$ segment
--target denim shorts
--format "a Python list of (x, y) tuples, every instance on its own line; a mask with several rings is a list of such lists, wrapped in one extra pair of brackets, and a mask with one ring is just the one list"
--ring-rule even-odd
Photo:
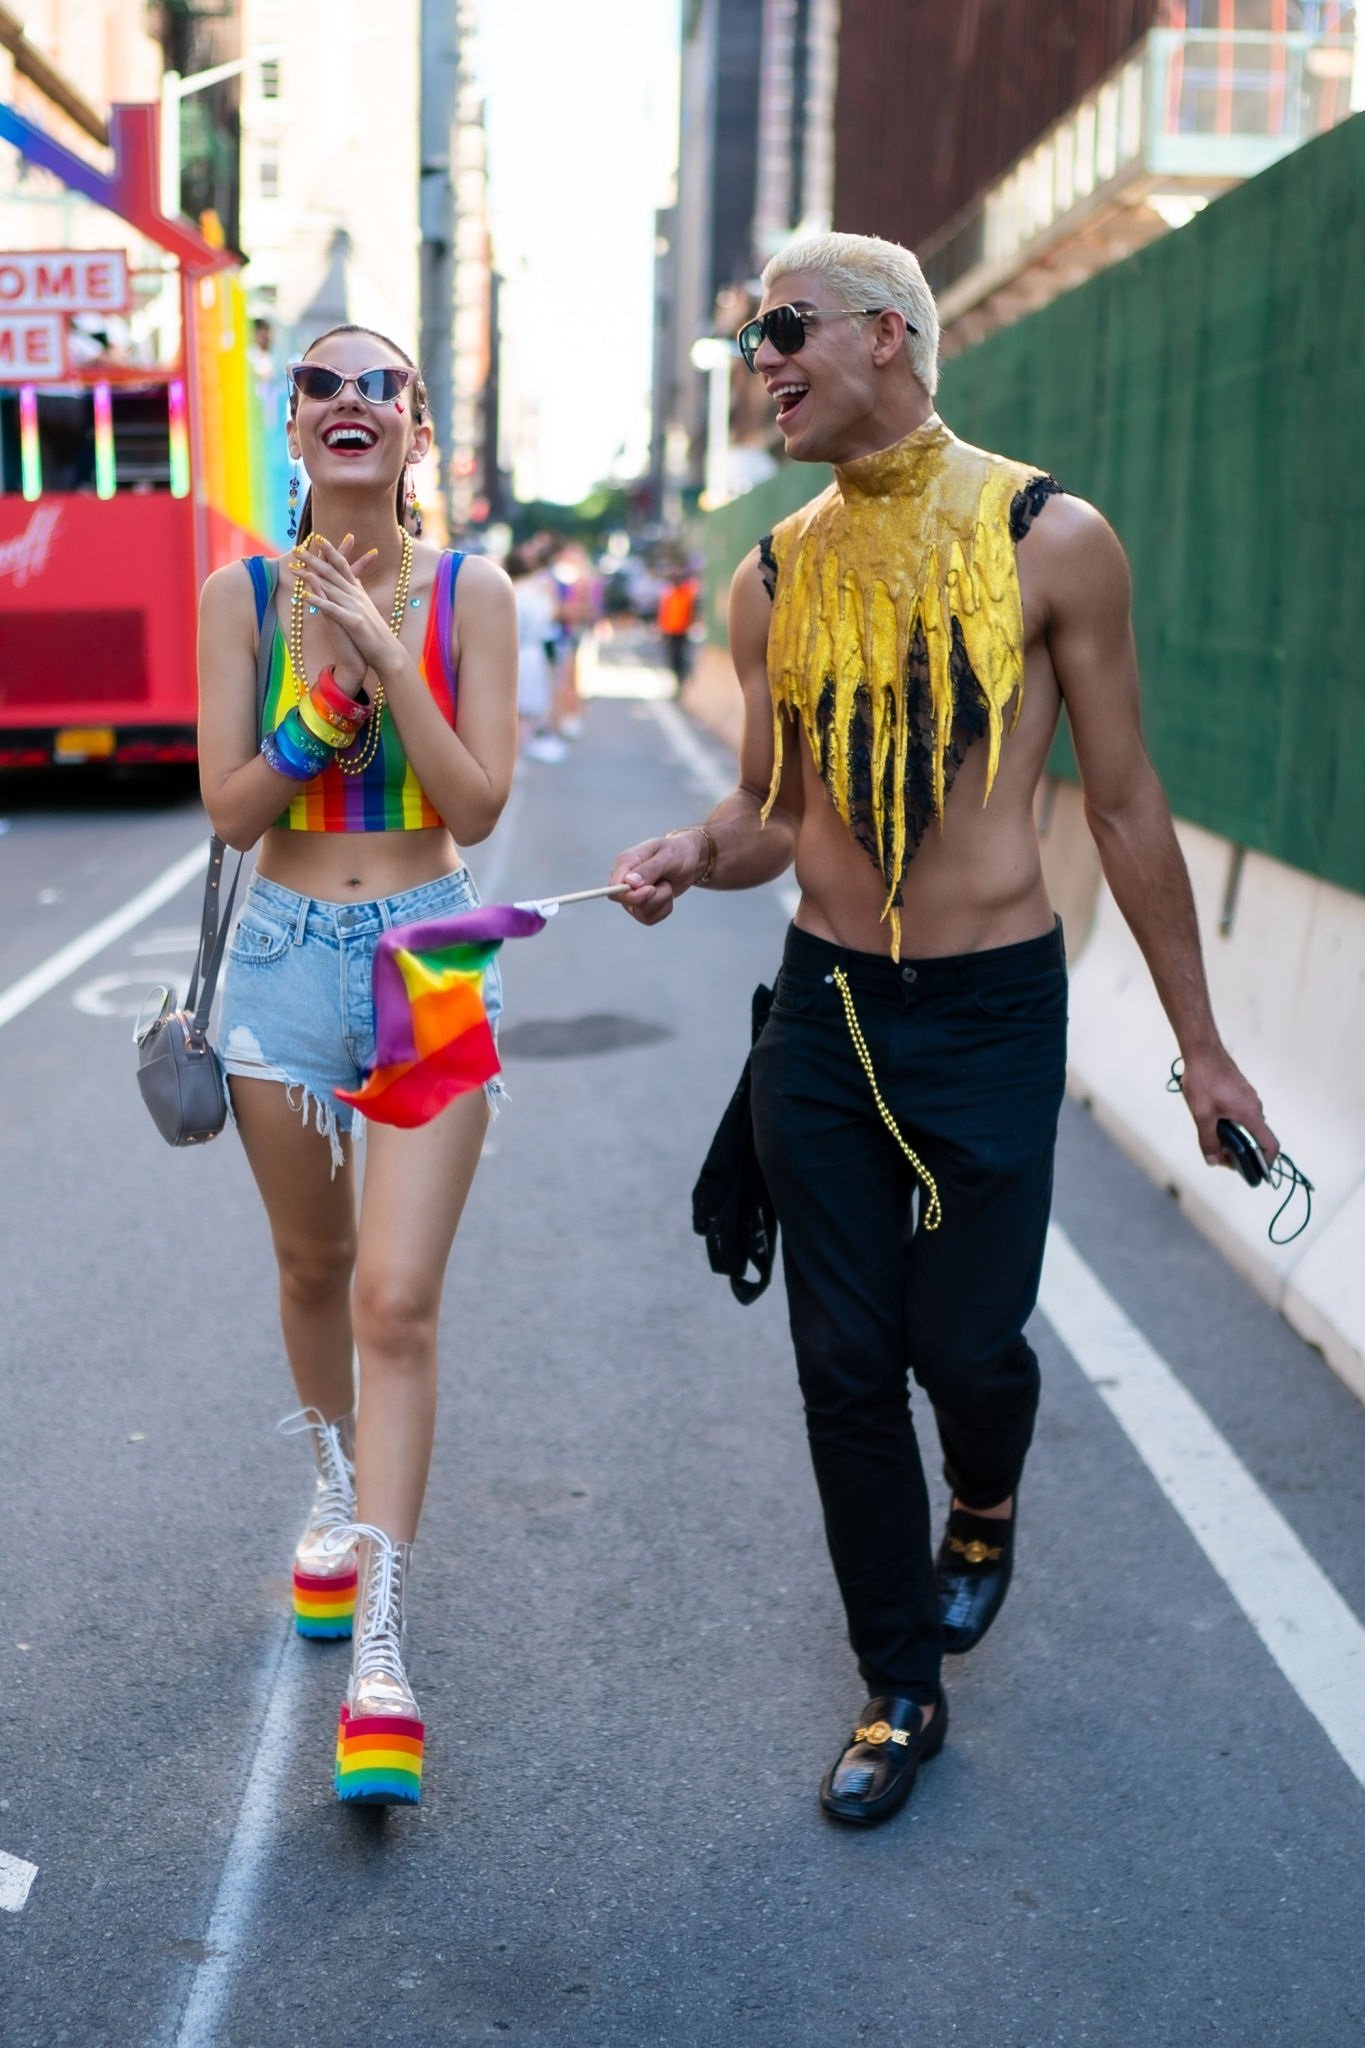
[[(467, 867), (386, 899), (345, 903), (311, 899), (254, 875), (230, 941), (214, 1039), (227, 1075), (283, 1082), (306, 1124), (310, 1119), (329, 1142), (334, 1173), (344, 1158), (339, 1136), (364, 1122), (353, 1106), (336, 1101), (333, 1090), (359, 1088), (376, 1057), (371, 965), (379, 935), (387, 928), (472, 908), (481, 901)], [(494, 1033), (502, 1007), (500, 968), (496, 958), (484, 973), (483, 1000)], [(503, 1091), (500, 1076), (485, 1084), (490, 1106), (496, 1111)]]

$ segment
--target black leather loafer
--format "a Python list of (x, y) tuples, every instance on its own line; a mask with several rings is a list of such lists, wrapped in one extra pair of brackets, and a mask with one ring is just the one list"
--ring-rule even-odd
[(990, 1520), (959, 1508), (952, 1508), (935, 1562), (945, 1651), (961, 1655), (979, 1643), (1002, 1606), (1011, 1578), (1018, 1507), (1016, 1496), (1010, 1521)]
[(826, 1774), (820, 1790), (821, 1805), (829, 1816), (851, 1825), (874, 1826), (894, 1815), (907, 1800), (919, 1766), (940, 1752), (947, 1733), (948, 1708), (946, 1695), (940, 1690), (936, 1708), (926, 1729), (922, 1726), (923, 1710), (917, 1702), (896, 1696), (879, 1696), (869, 1700), (851, 1740)]

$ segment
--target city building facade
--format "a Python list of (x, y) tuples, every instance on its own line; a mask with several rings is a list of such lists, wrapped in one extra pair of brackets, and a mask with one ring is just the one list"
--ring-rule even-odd
[(487, 499), (483, 399), (492, 355), (491, 274), (482, 109), (472, 66), (473, 7), (468, 0), (394, 0), (381, 21), (356, 0), (334, 0), (324, 38), (313, 21), (279, 0), (242, 0), (244, 45), (253, 54), (244, 78), (242, 101), (242, 244), (248, 258), (246, 282), (254, 315), (269, 322), (271, 348), (280, 366), (313, 335), (349, 320), (376, 327), (421, 359), (436, 429), (433, 452), (417, 479), (426, 516), (440, 535), (477, 517)]
[(1216, 197), (1341, 120), (1363, 99), (1356, 8), (1339, 0), (997, 0), (997, 5), (944, 6), (941, 0), (843, 0), (836, 109), (835, 225), (852, 231), (878, 233), (916, 248), (939, 303), (945, 357), (955, 354), (1184, 223)]
[[(697, 341), (731, 334), (752, 302), (757, 275), (767, 257), (797, 226), (828, 227), (832, 215), (834, 102), (839, 0), (687, 0), (682, 16), (678, 170), (675, 193), (658, 217), (656, 268), (656, 336), (650, 482), (656, 505), (675, 517), (684, 494), (698, 489), (706, 463), (707, 377), (724, 374), (720, 366), (703, 373), (693, 361)], [(756, 411), (744, 383), (733, 378), (726, 489), (746, 488), (771, 464), (765, 447), (770, 422)]]
[[(1359, 9), (1345, 0), (928, 0), (690, 0), (683, 13), (679, 167), (675, 195), (658, 217), (656, 344), (651, 479), (656, 502), (674, 517), (707, 474), (707, 379), (725, 374), (713, 351), (704, 373), (691, 357), (698, 338), (731, 334), (750, 310), (756, 277), (767, 257), (797, 228), (879, 234), (915, 248), (939, 302), (944, 357), (951, 357), (1190, 220), (1211, 201), (1365, 105), (1365, 37), (1357, 36)], [(732, 369), (724, 464), (727, 496), (759, 483), (781, 451), (761, 389)]]

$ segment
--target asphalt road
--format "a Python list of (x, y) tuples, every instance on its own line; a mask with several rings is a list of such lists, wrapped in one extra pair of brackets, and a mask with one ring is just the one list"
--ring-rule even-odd
[[(271, 1428), (293, 1404), (277, 1335), (269, 1242), (235, 1138), (183, 1155), (165, 1149), (137, 1100), (127, 1029), (143, 984), (185, 970), (199, 892), (192, 883), (0, 1028), (0, 1429), (6, 1485), (0, 1600), (0, 1858), (38, 1867), (22, 1909), (0, 1912), (0, 2038), (7, 2048), (418, 2048), (499, 2040), (540, 2048), (837, 2048), (848, 2042), (1062, 2048), (1361, 2042), (1365, 1807), (1359, 1782), (1082, 1368), (1038, 1317), (1045, 1390), (1011, 1601), (985, 1645), (949, 1667), (953, 1733), (897, 1822), (866, 1835), (824, 1821), (815, 1788), (862, 1702), (825, 1556), (778, 1289), (741, 1311), (690, 1234), (690, 1184), (743, 1057), (749, 989), (777, 964), (784, 915), (773, 891), (687, 900), (665, 929), (644, 934), (608, 904), (585, 904), (504, 953), (508, 1109), (495, 1130), (450, 1267), (439, 1442), (414, 1579), (411, 1670), (428, 1726), (427, 1786), (419, 1813), (344, 1813), (330, 1794), (330, 1750), (346, 1652), (289, 1633), (286, 1570), (309, 1486), (305, 1455)], [(1065, 1112), (1055, 1218), (1357, 1618), (1365, 1614), (1365, 1411), (1073, 1105)], [(508, 821), (475, 862), (485, 893), (505, 900), (594, 884), (621, 843), (705, 810), (663, 718), (626, 699), (596, 702), (569, 762), (525, 769)], [(193, 802), (15, 804), (0, 791), (0, 994), (170, 868), (203, 830)]]

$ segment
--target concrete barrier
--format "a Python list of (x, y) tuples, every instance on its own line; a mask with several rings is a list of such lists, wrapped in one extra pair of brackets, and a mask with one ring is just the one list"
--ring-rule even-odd
[[(1269, 1123), (1314, 1185), (1312, 1223), (1289, 1247), (1274, 1248), (1265, 1235), (1280, 1198), (1267, 1188), (1250, 1189), (1235, 1174), (1205, 1166), (1184, 1104), (1164, 1086), (1177, 1048), (1138, 948), (1102, 878), (1077, 787), (1049, 780), (1039, 792), (1038, 816), (1048, 888), (1063, 920), (1072, 975), (1069, 1087), (1131, 1156), (1184, 1206), (1193, 1222), (1365, 1400), (1365, 899), (1179, 821), (1176, 828), (1191, 875), (1215, 1013), (1226, 1044), (1263, 1099)], [(740, 692), (727, 654), (703, 647), (683, 700), (686, 710), (735, 748), (741, 724)]]
[(1183, 1203), (1193, 1221), (1365, 1399), (1365, 981), (1365, 899), (1178, 821), (1177, 832), (1190, 871), (1216, 1018), (1228, 1048), (1262, 1097), (1269, 1123), (1316, 1188), (1309, 1230), (1283, 1249), (1270, 1246), (1265, 1233), (1279, 1200), (1269, 1188), (1250, 1190), (1236, 1175), (1204, 1166), (1184, 1104), (1163, 1087), (1176, 1047), (1135, 941), (1102, 880), (1074, 785), (1058, 784), (1043, 798), (1044, 866), (1066, 922), (1072, 967), (1070, 1086), (1126, 1150)]

